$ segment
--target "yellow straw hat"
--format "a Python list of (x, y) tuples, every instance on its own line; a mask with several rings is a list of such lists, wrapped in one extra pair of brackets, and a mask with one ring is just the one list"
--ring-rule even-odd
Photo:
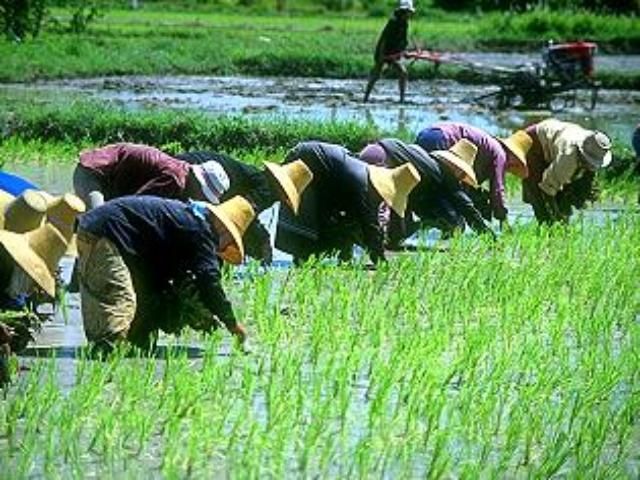
[(45, 193), (48, 201), (47, 216), (47, 221), (54, 225), (63, 235), (69, 244), (67, 254), (73, 256), (77, 256), (77, 245), (75, 240), (74, 227), (77, 216), (86, 211), (85, 203), (77, 196), (71, 193), (67, 193), (61, 196), (55, 197)]
[(15, 199), (15, 196), (3, 190), (0, 190), (0, 210), (4, 211), (5, 206)]
[[(45, 217), (47, 208), (47, 200), (41, 191), (28, 189), (18, 196), (0, 207), (0, 223), (1, 227), (15, 233), (23, 233), (34, 229), (41, 225)], [(9, 198), (5, 195), (2, 200), (6, 201)]]
[(471, 142), (465, 139), (461, 139), (448, 150), (438, 150), (430, 152), (430, 154), (440, 160), (453, 171), (457, 178), (475, 188), (479, 187), (478, 186), (477, 178), (473, 169), (473, 165), (477, 152), (477, 146)]
[(420, 175), (417, 169), (412, 165), (408, 163), (392, 169), (371, 165), (367, 165), (369, 176), (371, 183), (387, 205), (393, 209), (399, 216), (403, 218), (405, 213), (408, 196), (413, 189), (420, 182)]
[[(249, 225), (254, 219), (256, 215), (253, 207), (244, 197), (237, 195), (227, 201), (217, 205), (206, 203), (207, 207), (217, 222), (214, 222), (213, 226), (220, 234), (229, 234), (230, 240), (227, 245), (221, 245), (220, 257), (230, 263), (237, 264), (241, 263), (244, 257), (244, 249), (242, 237)], [(220, 227), (224, 229), (220, 233)]]
[(48, 223), (26, 233), (20, 234), (0, 229), (0, 243), (29, 277), (51, 297), (55, 297), (55, 281), (54, 274), (59, 262), (67, 248), (67, 242), (57, 228)]
[(299, 159), (284, 165), (280, 165), (270, 162), (265, 162), (266, 171), (272, 176), (276, 183), (280, 188), (280, 197), (285, 199), (290, 208), (297, 214), (300, 203), (301, 196), (306, 188), (311, 182), (313, 178), (313, 174), (311, 170), (303, 161)]
[(507, 170), (511, 173), (523, 179), (528, 176), (528, 170), (526, 157), (533, 144), (533, 138), (523, 130), (518, 130), (506, 139), (498, 138), (498, 139), (507, 150), (513, 154), (517, 161), (516, 163), (510, 162), (508, 163)]

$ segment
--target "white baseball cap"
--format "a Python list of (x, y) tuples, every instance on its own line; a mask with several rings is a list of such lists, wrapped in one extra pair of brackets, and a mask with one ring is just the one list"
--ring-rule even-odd
[(578, 145), (579, 150), (586, 161), (595, 169), (608, 167), (612, 160), (612, 154), (611, 150), (612, 146), (611, 141), (607, 135), (599, 131), (594, 131), (585, 137)]
[(397, 4), (396, 10), (407, 10), (411, 12), (415, 12), (414, 3), (413, 5), (413, 0), (399, 0)]
[(219, 204), (222, 196), (230, 187), (230, 180), (226, 172), (221, 164), (215, 161), (210, 161), (197, 165), (192, 165), (192, 169), (195, 177), (199, 183), (206, 200), (214, 204)]

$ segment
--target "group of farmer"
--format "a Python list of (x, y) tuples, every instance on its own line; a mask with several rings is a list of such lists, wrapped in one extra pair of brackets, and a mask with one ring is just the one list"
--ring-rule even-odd
[[(592, 197), (594, 172), (611, 162), (611, 143), (606, 134), (550, 118), (501, 139), (470, 125), (448, 122), (433, 124), (419, 132), (413, 144), (389, 137), (368, 144), (356, 155), (342, 146), (315, 141), (301, 142), (288, 152), (282, 164), (266, 162), (261, 169), (216, 152), (188, 152), (173, 156), (150, 146), (125, 143), (109, 145), (82, 153), (73, 175), (74, 194), (51, 196), (23, 179), (7, 174), (0, 175), (0, 286), (3, 311), (19, 310), (56, 297), (58, 264), (65, 253), (77, 255), (73, 277), (79, 291), (85, 335), (98, 351), (110, 351), (123, 340), (142, 348), (152, 347), (158, 330), (174, 334), (187, 325), (206, 332), (224, 325), (242, 344), (248, 335), (245, 328), (237, 319), (221, 285), (221, 263), (239, 264), (247, 254), (268, 265), (272, 258), (271, 236), (256, 216), (280, 200), (275, 246), (291, 254), (296, 264), (312, 256), (335, 252), (343, 262), (351, 258), (354, 244), (363, 247), (374, 264), (385, 261), (385, 250), (399, 248), (402, 241), (419, 229), (433, 226), (449, 236), (470, 226), (473, 230), (496, 237), (489, 220), (496, 218), (503, 229), (509, 228), (504, 188), (506, 172), (521, 178), (525, 202), (530, 203), (539, 222), (567, 221), (573, 207), (580, 208)], [(174, 303), (189, 293), (210, 311), (206, 318), (179, 320)], [(5, 324), (0, 324), (0, 357), (5, 357), (15, 333)]]

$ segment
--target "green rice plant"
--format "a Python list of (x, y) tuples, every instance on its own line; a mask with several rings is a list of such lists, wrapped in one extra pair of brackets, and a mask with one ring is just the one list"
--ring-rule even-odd
[[(596, 224), (582, 219), (560, 229), (516, 224), (513, 235), (503, 236), (497, 246), (476, 237), (454, 237), (447, 252), (428, 250), (396, 258), (372, 272), (320, 261), (291, 270), (251, 271), (247, 275), (223, 277), (239, 316), (249, 327), (255, 347), (251, 356), (234, 353), (227, 335), (220, 331), (207, 335), (186, 329), (178, 340), (160, 338), (168, 353), (160, 358), (123, 351), (103, 362), (82, 356), (73, 362), (72, 382), (60, 383), (61, 359), (30, 359), (31, 371), (20, 375), (0, 407), (0, 462), (13, 479), (31, 475), (60, 476), (92, 470), (105, 477), (151, 475), (170, 477), (230, 476), (389, 477), (408, 478), (577, 476), (628, 478), (637, 474), (639, 384), (640, 296), (638, 289), (640, 230), (634, 214)], [(202, 355), (191, 358), (180, 345), (200, 345)]]

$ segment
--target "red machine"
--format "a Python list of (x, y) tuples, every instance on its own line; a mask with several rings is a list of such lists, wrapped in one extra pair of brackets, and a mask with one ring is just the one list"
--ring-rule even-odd
[(592, 42), (573, 42), (569, 43), (555, 44), (551, 43), (543, 50), (543, 58), (548, 69), (556, 72), (560, 75), (565, 75), (572, 79), (580, 76), (591, 77), (594, 71), (594, 56), (597, 50), (597, 45)]
[(550, 42), (542, 49), (542, 61), (513, 67), (508, 67), (471, 62), (459, 56), (426, 50), (419, 50), (405, 53), (405, 57), (413, 61), (422, 60), (432, 62), (436, 68), (443, 64), (449, 64), (472, 70), (485, 75), (497, 84), (498, 90), (477, 98), (478, 101), (489, 102), (496, 108), (520, 107), (529, 108), (545, 107), (557, 110), (576, 103), (578, 90), (588, 90), (591, 94), (590, 108), (594, 108), (597, 102), (597, 92), (599, 85), (594, 78), (594, 57), (598, 47), (595, 43), (578, 41), (558, 44)]

